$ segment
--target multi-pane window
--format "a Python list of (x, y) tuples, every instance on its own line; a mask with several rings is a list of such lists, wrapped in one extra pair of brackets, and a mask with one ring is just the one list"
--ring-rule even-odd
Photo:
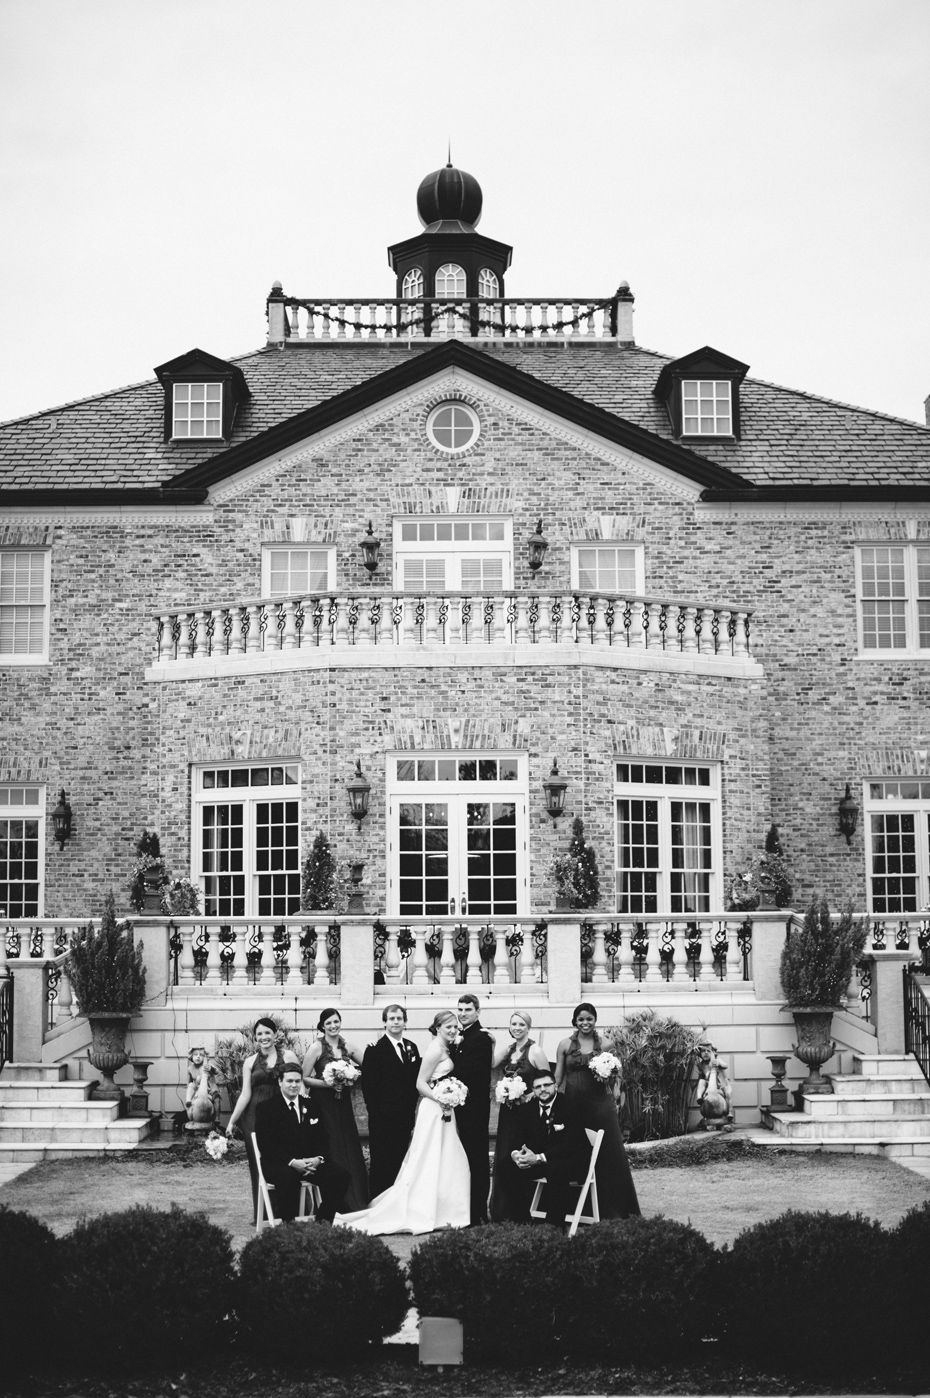
[(202, 769), (194, 775), (195, 877), (204, 891), (204, 915), (223, 917), (275, 917), (298, 912), (300, 904), (300, 828), (299, 767), (295, 764), (271, 764)]
[(44, 858), (44, 789), (38, 785), (0, 785), (0, 918), (17, 918), (38, 917), (42, 915)]
[(858, 551), (858, 575), (861, 648), (863, 652), (902, 652), (915, 655), (930, 651), (930, 545), (886, 545), (862, 546)]
[(644, 589), (643, 563), (644, 551), (642, 545), (633, 544), (572, 545), (572, 586), (580, 591), (602, 594), (641, 595)]
[(173, 422), (172, 435), (176, 438), (222, 438), (222, 402), (223, 386), (219, 383), (176, 383), (173, 392)]
[(436, 273), (435, 280), (435, 293), (436, 297), (453, 298), (461, 298), (465, 296), (466, 290), (466, 275), (464, 270), (460, 265), (449, 263), (441, 266)]
[(732, 435), (731, 386), (728, 380), (686, 380), (682, 380), (682, 430), (684, 435)]
[(870, 910), (878, 914), (917, 912), (926, 906), (930, 895), (930, 779), (914, 779), (877, 780), (869, 783), (867, 797)]
[(265, 546), (262, 555), (262, 595), (269, 597), (295, 597), (303, 594), (330, 590), (334, 585), (335, 563), (335, 550), (330, 548), (278, 546)]
[(46, 549), (0, 549), (0, 664), (24, 664), (40, 662), (48, 658), (49, 555)]
[(410, 299), (421, 298), (424, 294), (424, 280), (422, 270), (414, 267), (405, 274), (402, 284), (402, 298)]
[(462, 403), (450, 402), (439, 406), (431, 412), (427, 420), (427, 433), (433, 444), (445, 451), (452, 452), (462, 451), (477, 439), (480, 429), (478, 417), (471, 409)]
[(616, 911), (636, 915), (679, 915), (712, 911), (719, 896), (720, 838), (719, 783), (717, 769), (708, 765), (642, 761), (616, 764)]
[(394, 522), (395, 585), (407, 591), (464, 591), (476, 593), (496, 592), (512, 584), (512, 521), (498, 519), (446, 516), (439, 518), (403, 518)]
[(495, 273), (488, 268), (481, 268), (478, 275), (478, 293), (480, 297), (489, 298), (493, 298), (497, 297), (499, 289), (499, 282)]

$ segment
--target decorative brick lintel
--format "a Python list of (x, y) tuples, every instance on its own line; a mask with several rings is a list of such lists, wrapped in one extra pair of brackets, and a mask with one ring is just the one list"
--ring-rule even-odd
[(192, 763), (258, 760), (263, 758), (298, 760), (302, 749), (302, 731), (299, 725), (243, 728), (213, 728), (187, 737), (187, 758)]
[(0, 546), (19, 547), (44, 547), (51, 542), (52, 527), (48, 524), (36, 523), (22, 524), (6, 524), (0, 527)]
[(522, 718), (505, 719), (463, 718), (457, 715), (440, 715), (432, 718), (381, 720), (378, 726), (378, 734), (385, 750), (418, 751), (448, 751), (529, 750), (529, 734), (527, 722)]
[(930, 749), (913, 750), (908, 748), (878, 748), (872, 750), (866, 757), (864, 763), (864, 776), (869, 777), (910, 776), (930, 776)]
[(47, 782), (49, 778), (49, 756), (4, 754), (0, 752), (0, 781), (7, 783)]
[(333, 516), (304, 515), (302, 516), (264, 516), (259, 520), (261, 542), (336, 544), (339, 540), (340, 536)]
[(726, 731), (703, 728), (679, 728), (639, 725), (626, 723), (613, 726), (611, 735), (614, 754), (622, 755), (672, 757), (708, 760), (721, 760), (725, 755), (727, 736)]

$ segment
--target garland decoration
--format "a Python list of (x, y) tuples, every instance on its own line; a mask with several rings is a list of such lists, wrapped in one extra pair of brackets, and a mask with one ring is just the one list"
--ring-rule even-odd
[[(430, 327), (449, 316), (467, 319), (473, 328), (504, 334), (511, 328), (526, 335), (525, 327), (510, 327), (504, 322), (503, 305), (526, 305), (516, 298), (507, 298), (506, 302), (487, 298), (474, 297), (461, 300), (429, 298), (403, 303), (417, 306), (416, 314), (395, 323), (371, 323), (338, 315), (329, 309), (330, 303), (322, 303), (296, 298), (286, 298), (285, 307), (299, 309), (302, 305), (311, 317), (320, 316), (324, 322), (359, 334), (363, 331), (377, 332), (382, 330), (399, 338), (408, 333)], [(571, 318), (563, 318), (540, 327), (550, 334), (558, 334), (567, 329), (576, 329), (596, 313), (612, 308), (620, 297), (620, 288), (612, 296), (591, 305)], [(485, 319), (476, 315), (478, 304), (501, 306), (501, 316), (497, 319)], [(354, 302), (350, 304), (384, 305), (384, 300), (367, 302)]]

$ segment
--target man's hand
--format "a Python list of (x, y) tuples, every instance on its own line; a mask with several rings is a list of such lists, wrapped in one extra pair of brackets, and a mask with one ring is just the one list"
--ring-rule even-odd
[(532, 1169), (539, 1163), (542, 1157), (529, 1150), (524, 1146), (518, 1151), (513, 1151), (510, 1156), (519, 1169)]

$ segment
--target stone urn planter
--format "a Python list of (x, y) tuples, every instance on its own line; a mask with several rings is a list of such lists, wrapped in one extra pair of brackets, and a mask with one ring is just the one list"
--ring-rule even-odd
[(87, 1018), (91, 1025), (92, 1043), (87, 1053), (90, 1063), (103, 1076), (103, 1082), (94, 1087), (90, 1100), (101, 1101), (118, 1101), (122, 1115), (125, 1104), (123, 1091), (113, 1080), (114, 1074), (130, 1060), (125, 1048), (126, 1033), (132, 1015), (127, 1012), (92, 1011), (87, 1013)]
[(798, 1041), (793, 1047), (793, 1054), (808, 1066), (808, 1075), (799, 1086), (799, 1091), (804, 1095), (830, 1094), (834, 1091), (832, 1085), (820, 1072), (821, 1065), (834, 1056), (837, 1047), (830, 1034), (834, 1007), (812, 1006), (788, 1006), (794, 1018)]

